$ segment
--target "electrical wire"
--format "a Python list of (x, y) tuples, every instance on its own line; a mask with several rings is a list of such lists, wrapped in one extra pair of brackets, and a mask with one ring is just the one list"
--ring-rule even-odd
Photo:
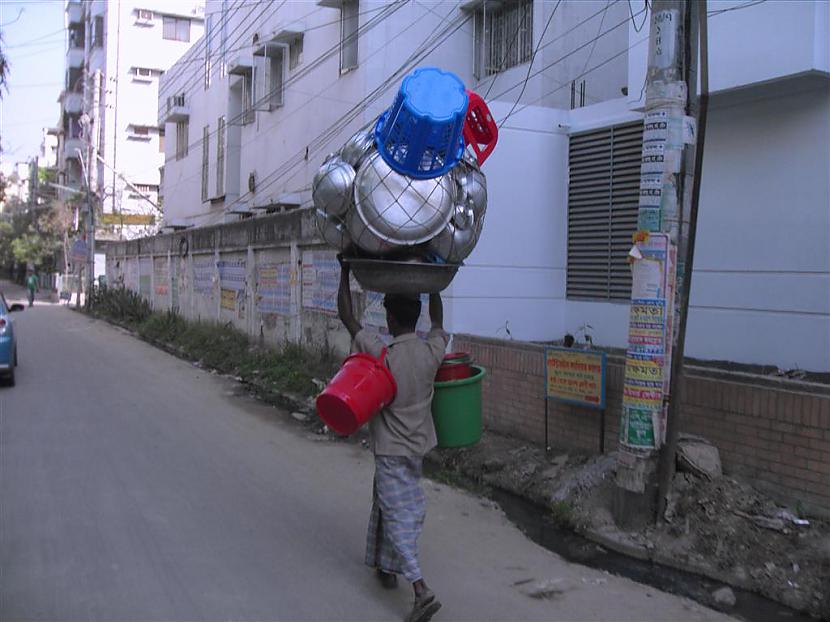
[[(183, 58), (176, 62), (176, 67), (185, 68), (188, 64), (196, 62), (204, 64), (204, 55), (191, 58)], [(304, 28), (305, 33), (340, 23), (340, 19), (339, 19)], [(246, 51), (251, 51), (251, 43), (247, 43), (235, 48), (226, 49), (226, 55), (237, 52)], [(385, 9), (388, 5), (383, 5), (357, 13), (358, 16), (368, 15)], [(318, 7), (318, 8), (291, 22), (301, 22), (310, 16), (328, 7)], [(239, 42), (241, 38), (250, 33), (246, 30), (231, 43), (233, 45)], [(239, 22), (229, 36), (230, 38), (239, 28)], [(191, 49), (197, 49), (202, 46), (195, 46)], [(247, 14), (243, 21), (248, 19)], [(176, 75), (172, 79), (180, 77)], [(264, 21), (268, 18), (261, 18)], [(250, 23), (248, 26), (254, 25)], [(166, 80), (166, 84), (170, 83)], [(275, 10), (272, 15), (276, 12)]]
[[(304, 67), (298, 72), (290, 77), (278, 88), (286, 88), (307, 75), (340, 50), (340, 43), (339, 42), (324, 53), (309, 65)], [(358, 38), (375, 27), (405, 5), (410, 0), (400, 0), (397, 2), (386, 6), (387, 12), (377, 16), (365, 24), (362, 30), (358, 29), (356, 36)], [(244, 110), (226, 122), (226, 124), (233, 125), (243, 120), (249, 111)], [(274, 89), (255, 102), (253, 108), (265, 101), (279, 90)], [(188, 145), (187, 152), (201, 145), (205, 138), (201, 138)], [(208, 140), (211, 135), (215, 135), (218, 130), (208, 133)], [(166, 159), (165, 163), (171, 160)]]
[[(361, 104), (347, 114), (342, 125), (335, 124), (309, 144), (309, 153), (316, 153), (346, 127), (372, 102), (385, 92), (388, 87), (392, 84), (404, 73), (439, 46), (466, 23), (470, 19), (470, 15), (460, 19), (458, 23), (451, 29), (445, 28), (439, 36), (433, 40), (427, 48), (416, 52), (406, 61), (388, 79), (365, 98)], [(263, 188), (267, 188), (279, 181), (306, 158), (302, 157), (293, 163), (289, 160), (286, 164), (272, 173), (268, 177), (275, 176)], [(244, 199), (249, 193), (239, 198)]]
[[(395, 37), (391, 37), (385, 45), (373, 52), (363, 60), (366, 61), (381, 53), (396, 40), (400, 40), (406, 32), (417, 24), (428, 15), (424, 13), (415, 20), (408, 23)], [(286, 114), (282, 114), (278, 122), (274, 125), (270, 127), (267, 131), (274, 131), (279, 126), (288, 121), (289, 118), (305, 109), (304, 107), (299, 107)], [(317, 94), (311, 94), (311, 101), (315, 99), (330, 99), (323, 94), (327, 92), (339, 81), (338, 77), (334, 82), (321, 89)], [(177, 181), (178, 184), (194, 180), (202, 174), (198, 173), (182, 179), (181, 176)], [(241, 144), (240, 149), (259, 139), (258, 134), (253, 134), (248, 140)], [(350, 105), (358, 107), (365, 99), (358, 102), (346, 102)], [(446, 15), (441, 17), (442, 23), (446, 22), (452, 11)], [(301, 92), (296, 89), (291, 88), (294, 92)], [(213, 210), (204, 213), (213, 213)]]
[[(309, 143), (307, 147), (309, 156), (319, 151), (356, 119), (358, 115), (381, 96), (398, 78), (439, 46), (468, 22), (471, 16), (462, 14), (457, 20), (448, 22), (444, 28), (433, 34), (417, 47), (395, 72), (391, 74), (362, 100)], [(297, 166), (306, 160), (306, 148), (303, 148), (259, 181), (256, 192), (262, 192), (283, 179)], [(254, 193), (248, 192), (242, 195), (233, 203), (226, 206), (226, 210), (247, 200)], [(459, 5), (455, 5), (443, 20), (446, 21)], [(216, 213), (213, 209), (200, 215)], [(196, 177), (195, 175), (183, 181), (189, 181)], [(382, 48), (375, 53), (382, 52)], [(414, 23), (406, 27), (411, 27)]]
[(642, 23), (638, 29), (634, 15), (633, 8), (631, 4), (631, 0), (628, 0), (628, 8), (633, 27), (636, 33), (640, 33), (644, 27), (648, 18), (648, 11), (649, 5), (648, 0), (644, 0), (645, 5), (643, 12), (645, 12)]
[[(584, 72), (587, 68), (589, 64), (595, 50), (599, 35), (602, 30), (603, 25), (608, 12), (608, 9), (611, 5), (611, 0), (607, 0), (605, 9), (603, 11), (601, 20), (596, 34), (592, 45), (585, 63), (584, 63), (582, 71)], [(629, 9), (631, 8), (629, 0)]]
[(752, 0), (754, 1), (747, 2), (743, 4), (723, 9), (716, 10), (708, 12), (707, 16), (711, 17), (730, 12), (747, 8), (761, 4), (768, 0)]
[(531, 71), (537, 54), (547, 31), (562, 1), (563, 0), (558, 0), (551, 13), (546, 23), (538, 43), (531, 56), (526, 75), (522, 85), (521, 90), (514, 103), (508, 116), (513, 112), (524, 94)]

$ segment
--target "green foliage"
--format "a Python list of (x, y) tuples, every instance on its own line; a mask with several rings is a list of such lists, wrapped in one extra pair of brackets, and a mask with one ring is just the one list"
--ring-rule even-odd
[(331, 352), (325, 350), (315, 351), (296, 344), (286, 344), (276, 349), (253, 345), (246, 334), (227, 324), (191, 322), (172, 312), (159, 313), (151, 311), (148, 303), (139, 295), (123, 288), (97, 288), (90, 305), (94, 314), (116, 322), (137, 331), (143, 339), (172, 349), (182, 356), (222, 372), (240, 376), (245, 380), (277, 390), (308, 396), (316, 395), (318, 389), (312, 381), (313, 378), (327, 379), (335, 373), (339, 362)]

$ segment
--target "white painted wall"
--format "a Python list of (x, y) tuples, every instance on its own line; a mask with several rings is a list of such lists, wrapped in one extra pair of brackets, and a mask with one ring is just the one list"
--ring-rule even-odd
[[(105, 16), (105, 53), (97, 65), (104, 73), (106, 94), (99, 113), (104, 119), (106, 130), (104, 157), (108, 166), (98, 164), (98, 171), (102, 176), (105, 195), (104, 212), (120, 211), (127, 214), (153, 214), (160, 218), (158, 211), (147, 201), (130, 196), (135, 194), (121, 177), (136, 185), (159, 185), (159, 168), (163, 163), (163, 153), (159, 152), (159, 133), (153, 132), (148, 140), (137, 140), (130, 137), (130, 125), (157, 127), (158, 77), (148, 82), (136, 80), (132, 74), (133, 66), (166, 71), (203, 35), (203, 3), (192, 1), (172, 3), (159, 0), (145, 0), (140, 2), (102, 3), (104, 7), (93, 6), (92, 11), (100, 10)], [(163, 38), (162, 14), (191, 18), (190, 42), (167, 40)], [(158, 225), (150, 227), (128, 225), (115, 233), (128, 239), (146, 235), (158, 229)], [(136, 12), (138, 8), (155, 11), (152, 25), (136, 24)], [(148, 193), (153, 200), (157, 200), (155, 193)]]
[[(264, 205), (278, 200), (282, 194), (298, 192), (308, 200), (311, 179), (325, 155), (338, 148), (353, 132), (373, 120), (390, 105), (404, 72), (392, 82), (354, 121), (321, 144), (315, 140), (398, 69), (420, 45), (449, 22), (464, 17), (460, 2), (444, 0), (427, 4), (410, 2), (359, 39), (359, 68), (339, 76), (339, 58), (335, 48), (339, 40), (339, 9), (297, 2), (260, 7), (255, 4), (228, 3), (229, 50), (248, 45), (255, 31), (263, 36), (286, 27), (305, 30), (303, 62), (289, 77), (305, 72), (330, 49), (336, 52), (304, 77), (287, 87), (284, 106), (271, 112), (257, 112), (255, 122), (240, 129), (239, 195), (243, 204)], [(528, 62), (476, 83), (474, 76), (474, 33), (472, 20), (468, 21), (416, 65), (436, 65), (458, 74), (466, 83), (492, 100), (510, 102), (503, 115), (513, 104), (558, 107), (570, 105), (570, 82), (566, 78), (596, 64), (611, 48), (617, 53), (626, 49), (628, 9), (623, 3), (614, 3), (603, 17), (604, 0), (565, 2), (553, 13), (554, 2), (534, 3), (534, 37), (539, 49), (525, 89), (521, 92), (528, 70)], [(228, 114), (228, 94), (241, 78), (215, 76), (209, 90), (203, 88), (203, 65), (192, 61), (197, 52), (195, 48), (162, 79), (161, 96), (186, 91), (190, 110), (190, 143), (196, 146), (184, 160), (175, 160), (175, 125), (167, 124), (165, 184), (167, 223), (209, 224), (237, 218), (226, 214), (233, 201), (201, 202), (200, 195), (202, 127), (211, 127), (211, 189), (215, 182), (215, 132), (218, 115)], [(591, 103), (619, 96), (625, 82), (626, 54), (586, 77), (586, 100)], [(384, 0), (360, 0), (361, 26), (391, 3)], [(261, 182), (253, 196), (247, 193), (247, 178), (253, 170)], [(221, 2), (210, 0), (205, 11), (220, 22)], [(580, 46), (605, 30), (610, 32), (594, 45)], [(250, 46), (228, 55), (250, 58)], [(218, 36), (211, 47), (215, 54), (220, 49)], [(198, 43), (198, 51), (203, 53), (205, 43)], [(308, 160), (301, 159), (310, 145)]]
[[(830, 371), (830, 155), (827, 149), (830, 121), (827, 69), (828, 11), (826, 4), (773, 1), (710, 16), (713, 97), (706, 146), (696, 267), (694, 275), (687, 349), (689, 356)], [(567, 134), (635, 120), (643, 82), (648, 27), (637, 33), (630, 20), (624, 43), (610, 35), (566, 66), (554, 65), (527, 87), (517, 108), (501, 130), (499, 147), (485, 165), (490, 201), (483, 237), (446, 294), (448, 324), (452, 331), (526, 340), (555, 340), (587, 323), (597, 345), (626, 347), (629, 304), (566, 300), (567, 231)], [(444, 23), (448, 2), (434, 5), (431, 13), (413, 2), (360, 41), (360, 69), (339, 77), (336, 55), (287, 90), (285, 107), (272, 112), (258, 112), (254, 124), (240, 128), (240, 195), (245, 199), (248, 171), (257, 170), (261, 185), (253, 199), (263, 204), (285, 192), (306, 192), (322, 156), (338, 147), (350, 132), (372, 119), (391, 102), (392, 90), (377, 100), (348, 128), (316, 148), (313, 140), (394, 70), (421, 40)], [(184, 160), (174, 160), (175, 134), (168, 123), (165, 189), (169, 219), (201, 224), (228, 219), (227, 204), (203, 204), (199, 197), (201, 150), (197, 145)], [(195, 81), (198, 87), (190, 91), (191, 145), (198, 143), (205, 123), (215, 130), (217, 116), (227, 113), (228, 79), (217, 78), (207, 92), (202, 85), (202, 66), (186, 58), (168, 93)], [(337, 40), (337, 9), (311, 9), (306, 6), (303, 68)], [(585, 109), (568, 110), (569, 87), (563, 104), (553, 91), (585, 68), (600, 64), (616, 54), (596, 91), (601, 95)], [(427, 60), (452, 70), (472, 84), (472, 29), (464, 27)], [(490, 94), (508, 93), (490, 104), (497, 120), (509, 114), (519, 93), (508, 89), (527, 74), (527, 65), (498, 74)], [(267, 32), (298, 18), (298, 5), (287, 12), (257, 20)], [(562, 50), (543, 48), (538, 57), (562, 55), (590, 39), (584, 34), (563, 37)], [(603, 4), (564, 2), (565, 12), (581, 5), (583, 14), (567, 17), (573, 27)], [(310, 158), (282, 175), (268, 177), (308, 146)], [(551, 6), (538, 3), (534, 31), (540, 37)], [(617, 24), (610, 10), (601, 29), (598, 18), (581, 25), (597, 33)], [(735, 2), (713, 2), (711, 12), (739, 5)], [(215, 141), (211, 140), (211, 189), (214, 183)], [(247, 9), (242, 9), (231, 19), (241, 20), (245, 29)], [(485, 94), (492, 79), (475, 87)], [(619, 86), (628, 84), (629, 94), (623, 97)], [(636, 15), (642, 4), (634, 0), (631, 6)], [(549, 37), (565, 31), (552, 26)], [(276, 181), (262, 188), (262, 179)]]

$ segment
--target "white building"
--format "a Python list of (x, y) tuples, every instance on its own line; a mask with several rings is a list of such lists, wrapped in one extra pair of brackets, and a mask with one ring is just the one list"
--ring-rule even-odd
[(156, 232), (161, 219), (158, 194), (164, 145), (163, 134), (156, 122), (159, 77), (203, 34), (203, 3), (196, 0), (171, 2), (156, 0), (121, 2), (67, 0), (66, 5), (67, 51), (65, 87), (59, 98), (61, 105), (60, 143), (58, 150), (59, 181), (66, 186), (83, 189), (86, 170), (100, 209), (97, 238), (128, 239)]
[[(595, 343), (611, 347), (626, 347), (630, 277), (626, 256), (635, 230), (648, 24), (644, 2), (440, 2), (436, 3), (322, 0), (318, 3), (207, 2), (205, 36), (160, 79), (159, 118), (167, 133), (164, 181), (165, 225), (203, 225), (245, 218), (271, 210), (310, 205), (310, 182), (324, 156), (389, 106), (398, 83), (414, 67), (431, 64), (453, 71), (487, 100), (501, 127), (499, 146), (483, 168), (488, 177), (489, 207), (483, 238), (445, 295), (451, 331), (525, 340), (555, 340), (588, 324)], [(827, 3), (771, 0), (761, 3), (710, 1), (710, 108), (687, 348), (688, 356), (820, 371), (830, 371), (830, 8)]]

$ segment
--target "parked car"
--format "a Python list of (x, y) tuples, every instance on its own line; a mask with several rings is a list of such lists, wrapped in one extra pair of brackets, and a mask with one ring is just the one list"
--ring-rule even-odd
[(17, 303), (8, 305), (2, 293), (0, 293), (0, 374), (4, 375), (10, 385), (15, 385), (15, 370), (18, 361), (17, 346), (12, 319), (9, 314), (16, 312), (20, 312), (24, 310), (24, 305)]

